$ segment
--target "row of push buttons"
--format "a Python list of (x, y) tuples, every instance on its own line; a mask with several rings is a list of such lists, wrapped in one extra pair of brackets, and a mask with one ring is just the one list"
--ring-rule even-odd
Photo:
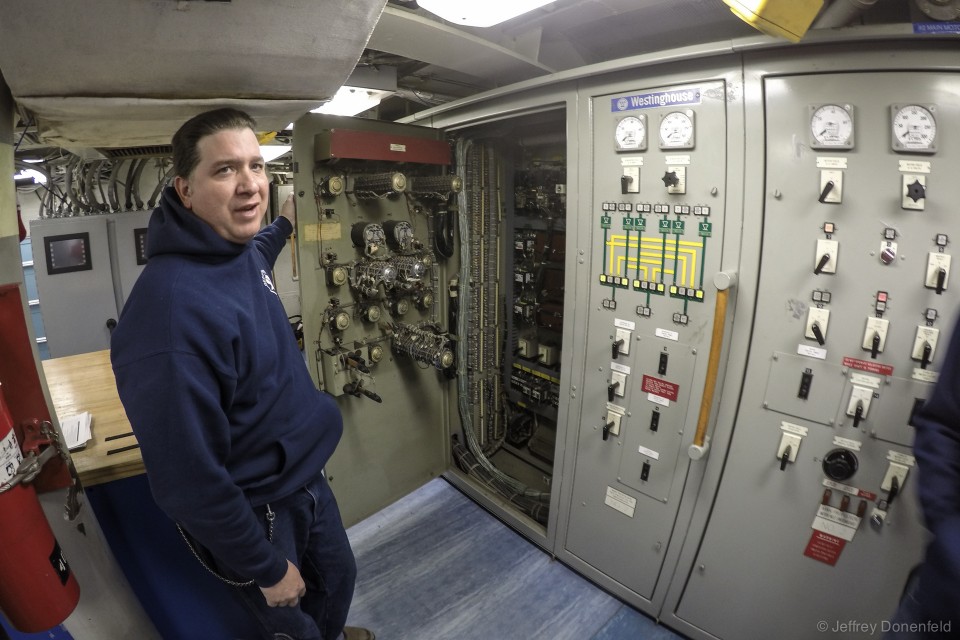
[(670, 214), (671, 212), (678, 215), (687, 215), (692, 214), (698, 216), (710, 216), (710, 206), (702, 205), (661, 204), (639, 203), (634, 206), (632, 203), (614, 202), (603, 202), (601, 207), (603, 212), (618, 212), (629, 213), (635, 211), (639, 213)]

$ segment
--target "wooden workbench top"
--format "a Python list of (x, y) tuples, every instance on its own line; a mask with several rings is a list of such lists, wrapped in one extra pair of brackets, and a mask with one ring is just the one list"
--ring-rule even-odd
[(83, 449), (72, 451), (71, 455), (83, 486), (89, 486), (144, 473), (144, 466), (139, 448), (109, 453), (137, 443), (132, 431), (119, 398), (110, 362), (109, 350), (99, 351), (43, 361), (43, 368), (55, 411), (60, 419), (87, 411), (92, 415), (91, 438)]

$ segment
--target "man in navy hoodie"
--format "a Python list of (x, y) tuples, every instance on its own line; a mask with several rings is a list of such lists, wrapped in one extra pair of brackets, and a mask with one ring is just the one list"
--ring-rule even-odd
[(120, 398), (139, 442), (153, 496), (161, 509), (212, 556), (215, 571), (235, 586), (261, 626), (265, 637), (322, 640), (374, 638), (368, 630), (344, 627), (354, 588), (356, 565), (334, 497), (321, 472), (342, 436), (342, 417), (333, 398), (314, 387), (269, 274), (293, 227), (294, 201), (289, 198), (276, 221), (260, 230), (269, 198), (269, 181), (251, 117), (233, 108), (203, 113), (186, 122), (173, 137), (174, 178), (150, 219), (147, 236), (147, 264), (134, 287), (113, 334), (111, 358)]
[(888, 640), (945, 638), (958, 631), (960, 626), (960, 322), (955, 327), (934, 389), (914, 420), (915, 430), (914, 452), (918, 468), (917, 487), (925, 522), (932, 535), (923, 562), (912, 575), (895, 616), (890, 623), (890, 632), (885, 636)]

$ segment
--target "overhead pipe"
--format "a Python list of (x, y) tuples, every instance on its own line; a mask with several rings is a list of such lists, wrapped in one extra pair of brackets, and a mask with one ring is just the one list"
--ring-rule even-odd
[(822, 11), (812, 25), (812, 29), (825, 29), (843, 27), (850, 24), (878, 2), (878, 0), (834, 0), (827, 8)]

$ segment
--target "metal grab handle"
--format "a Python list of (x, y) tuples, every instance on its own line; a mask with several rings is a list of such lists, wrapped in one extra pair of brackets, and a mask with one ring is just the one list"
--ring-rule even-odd
[(707, 433), (710, 415), (717, 383), (723, 346), (723, 338), (725, 329), (726, 313), (730, 287), (735, 281), (735, 274), (721, 273), (723, 278), (715, 278), (718, 288), (715, 305), (713, 328), (707, 369), (697, 426), (693, 441), (689, 448), (688, 453), (691, 459), (700, 459), (705, 455), (708, 448), (708, 437)]

